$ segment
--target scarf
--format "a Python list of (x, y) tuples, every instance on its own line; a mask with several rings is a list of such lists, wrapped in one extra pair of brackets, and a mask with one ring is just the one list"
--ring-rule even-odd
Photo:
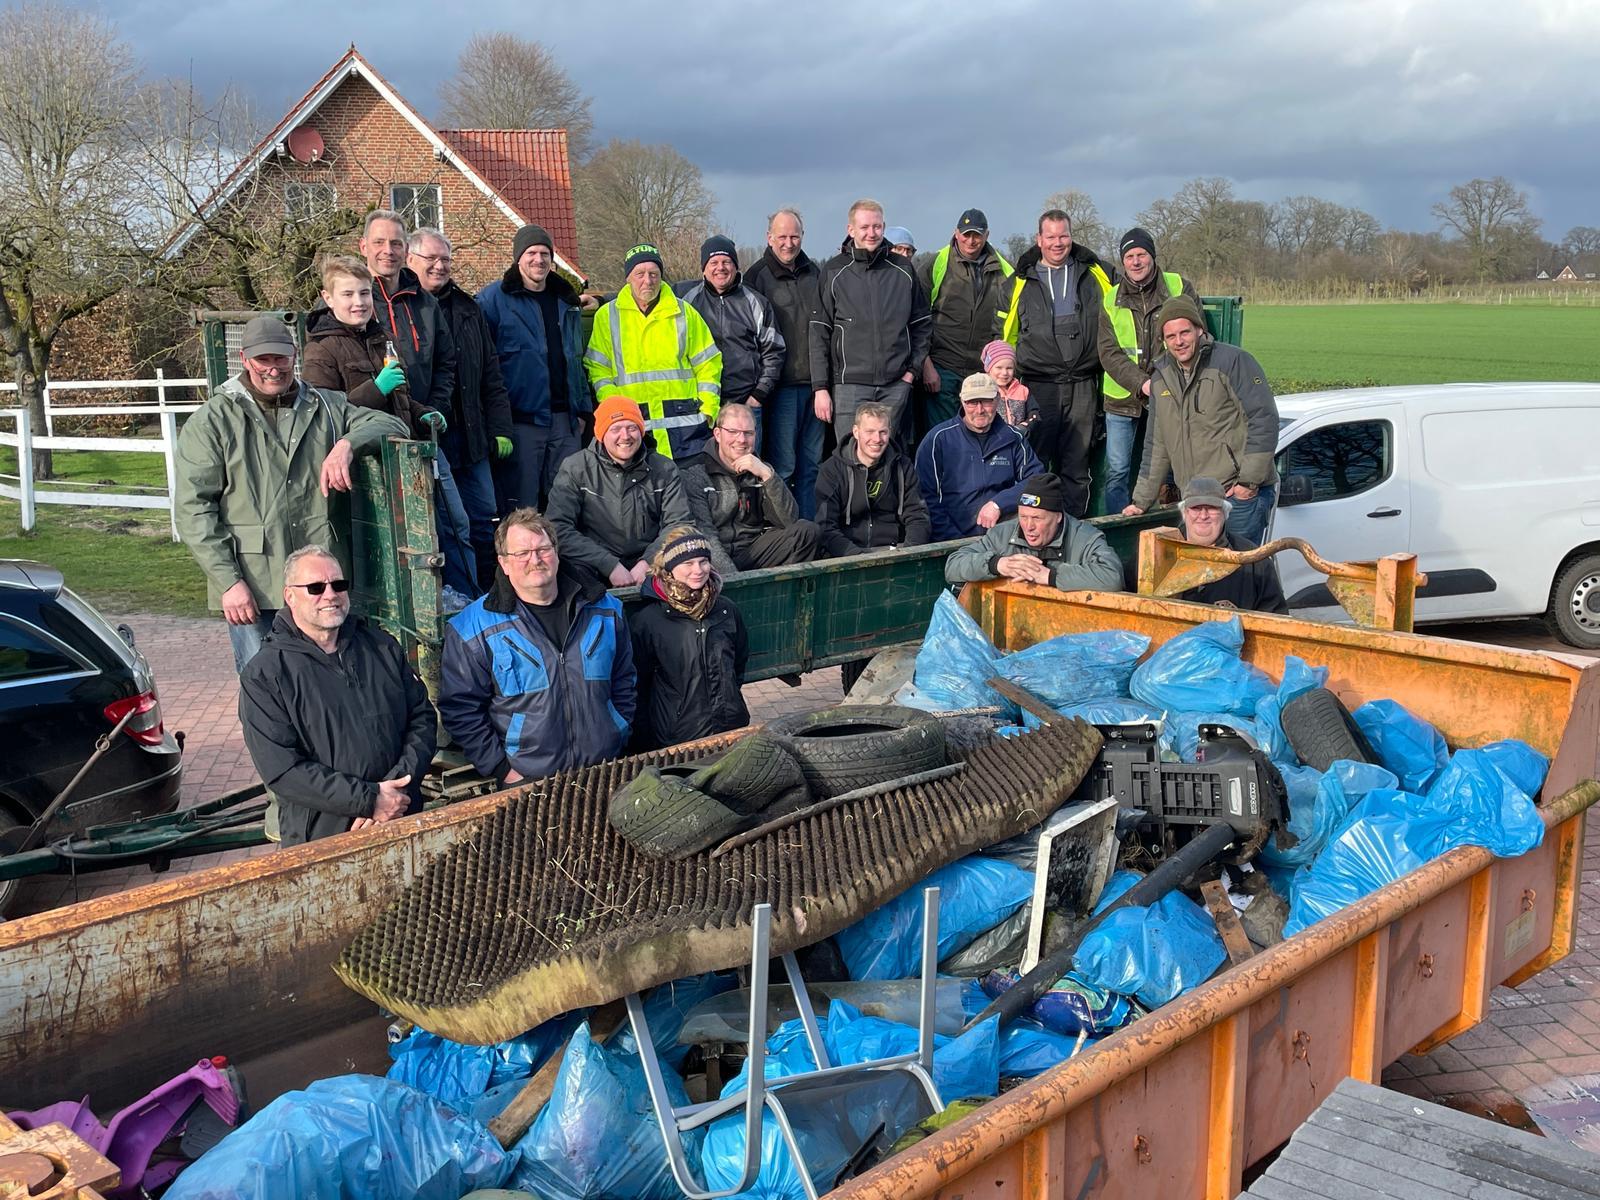
[(705, 620), (720, 593), (721, 579), (714, 571), (702, 589), (693, 589), (673, 578), (670, 574), (652, 574), (652, 582), (656, 595), (673, 610), (697, 621)]

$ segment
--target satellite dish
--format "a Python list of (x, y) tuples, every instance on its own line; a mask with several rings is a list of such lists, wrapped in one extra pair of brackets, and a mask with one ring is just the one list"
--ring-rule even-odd
[(324, 153), (325, 145), (322, 137), (315, 129), (308, 126), (300, 126), (292, 131), (287, 137), (286, 142), (289, 153), (298, 162), (307, 164), (318, 162)]

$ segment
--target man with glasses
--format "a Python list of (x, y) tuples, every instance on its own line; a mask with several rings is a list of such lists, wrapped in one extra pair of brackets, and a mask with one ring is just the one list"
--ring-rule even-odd
[(240, 373), (219, 386), (184, 424), (177, 443), (174, 507), (177, 532), (206, 575), (210, 607), (220, 610), (227, 621), (236, 669), (242, 671), (272, 628), (284, 589), (284, 564), (291, 550), (311, 539), (328, 548), (342, 563), (350, 560), (349, 508), (342, 495), (351, 489), (354, 456), (377, 451), (385, 437), (407, 437), (407, 429), (395, 415), (348, 404), (343, 393), (311, 387), (295, 377), (296, 346), (292, 332), (279, 318), (263, 315), (248, 320), (242, 332)]
[(605, 581), (587, 567), (561, 561), (555, 527), (534, 509), (525, 507), (506, 516), (495, 533), (500, 572), (491, 591), (449, 620), (445, 632), (438, 706), (443, 725), (482, 776), (509, 784), (616, 757), (628, 742), (637, 699), (630, 635), (620, 602), (608, 594)]
[(435, 751), (436, 719), (425, 688), (396, 639), (350, 612), (349, 581), (338, 559), (322, 545), (306, 545), (288, 556), (284, 569), (283, 604), (261, 649), (241, 674), (239, 710), (245, 743), (260, 777), (277, 801), (281, 844), (290, 846), (389, 821), (422, 809), (421, 781)]
[(988, 374), (978, 373), (967, 376), (960, 389), (961, 416), (934, 427), (918, 448), (916, 462), (923, 497), (928, 506), (934, 542), (967, 537), (992, 529), (1005, 514), (1015, 510), (1022, 492), (1021, 481), (1043, 470), (1024, 437), (996, 417), (1000, 389)]
[(755, 455), (756, 422), (752, 411), (742, 403), (722, 406), (713, 433), (713, 446), (683, 468), (683, 479), (697, 527), (713, 531), (740, 570), (809, 562), (818, 556), (821, 539), (817, 524), (798, 517), (795, 499), (773, 467)]

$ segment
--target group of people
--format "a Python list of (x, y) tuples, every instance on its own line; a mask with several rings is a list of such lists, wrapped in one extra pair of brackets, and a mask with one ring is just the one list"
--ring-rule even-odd
[[(1068, 589), (1121, 589), (1122, 566), (1087, 516), (1091, 449), (1103, 416), (1109, 512), (1139, 513), (1176, 486), (1189, 540), (1238, 548), (1259, 543), (1273, 510), (1276, 409), (1258, 364), (1241, 350), (1213, 342), (1188, 282), (1157, 269), (1151, 237), (1137, 228), (1122, 238), (1120, 274), (1073, 241), (1065, 213), (1043, 213), (1034, 248), (1013, 266), (989, 243), (982, 211), (963, 212), (949, 244), (919, 273), (905, 230), (886, 230), (881, 205), (853, 204), (841, 252), (819, 265), (806, 256), (798, 212), (773, 214), (762, 259), (742, 274), (730, 239), (707, 239), (700, 278), (665, 288), (659, 250), (643, 243), (627, 252), (625, 288), (612, 298), (581, 294), (554, 270), (555, 244), (537, 225), (516, 232), (506, 273), (472, 297), (453, 280), (450, 240), (383, 209), (368, 215), (354, 255), (322, 262), (322, 305), (309, 315), (301, 364), (292, 327), (265, 315), (244, 325), (240, 368), (185, 425), (178, 443), (177, 522), (231, 631), (246, 740), (291, 843), (413, 811), (437, 735), (426, 693), (392, 638), (350, 613), (348, 492), (354, 459), (395, 436), (438, 443), (438, 516), (449, 607), (438, 710), (445, 731), (484, 776), (507, 782), (737, 727), (749, 719), (740, 690), (748, 651), (745, 624), (720, 582), (738, 571), (967, 537), (945, 567), (951, 583), (998, 577)], [(1239, 572), (1196, 599), (1283, 611), (1270, 566)], [(628, 612), (608, 588), (638, 593)]]

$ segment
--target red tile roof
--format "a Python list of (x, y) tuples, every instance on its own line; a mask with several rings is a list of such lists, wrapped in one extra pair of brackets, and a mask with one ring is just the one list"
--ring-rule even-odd
[(577, 264), (577, 240), (572, 186), (565, 130), (440, 130), (439, 134), (526, 220), (543, 226), (551, 235), (558, 252), (569, 262)]

